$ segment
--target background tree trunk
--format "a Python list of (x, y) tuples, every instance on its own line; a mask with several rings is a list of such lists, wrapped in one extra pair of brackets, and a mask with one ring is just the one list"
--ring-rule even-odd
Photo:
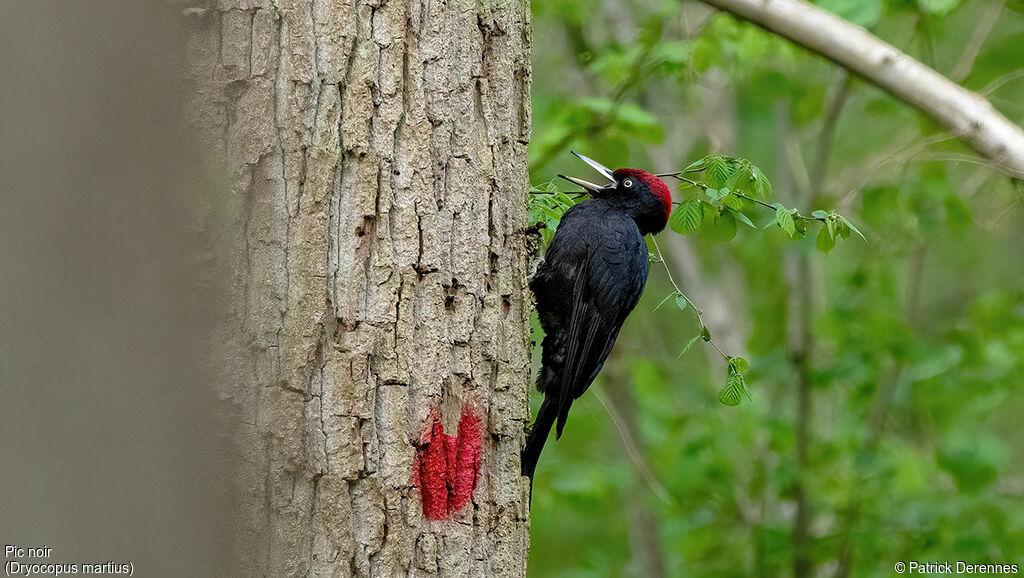
[[(226, 170), (228, 193), (213, 196), (208, 227), (229, 257), (233, 278), (232, 310), (216, 355), (229, 375), (223, 393), (239, 412), (244, 529), (240, 534), (241, 576), (523, 576), (528, 548), (528, 483), (519, 474), (524, 422), (529, 421), (529, 380), (526, 224), (527, 151), (530, 127), (529, 3), (500, 1), (221, 0), (217, 5), (184, 7), (183, 14), (191, 20), (190, 59), (195, 98), (191, 113)], [(481, 416), (484, 426), (481, 464), (471, 502), (440, 522), (424, 519), (415, 457), (438, 411), (446, 433), (454, 437), (462, 410)]]

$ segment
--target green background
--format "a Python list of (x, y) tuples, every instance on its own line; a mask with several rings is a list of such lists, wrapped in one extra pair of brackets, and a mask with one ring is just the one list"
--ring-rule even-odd
[[(742, 227), (734, 236), (709, 226), (684, 237), (668, 229), (658, 237), (667, 264), (723, 349), (751, 361), (745, 377), (751, 398), (732, 408), (717, 400), (728, 370), (722, 358), (703, 341), (679, 358), (683, 345), (700, 330), (692, 309), (656, 304), (673, 291), (661, 264), (653, 263), (648, 287), (593, 388), (574, 404), (563, 438), (549, 441), (537, 470), (532, 508), (531, 576), (793, 576), (796, 558), (808, 560), (797, 576), (892, 576), (896, 560), (1018, 563), (1024, 573), (1024, 355), (1024, 187), (999, 173), (932, 121), (860, 78), (847, 78), (840, 68), (751, 25), (689, 2), (537, 0), (534, 4), (533, 137), (530, 150), (531, 182), (542, 187), (560, 172), (598, 181), (597, 176), (567, 152), (571, 148), (609, 165), (675, 172), (711, 151), (750, 159), (773, 180), (772, 199), (803, 212), (835, 209), (851, 219), (869, 239), (844, 239), (827, 255), (815, 250), (814, 234), (796, 242), (775, 226), (773, 212), (752, 206), (745, 211), (763, 231)], [(862, 26), (988, 99), (1014, 123), (1024, 120), (1024, 3), (988, 0), (823, 0), (818, 4)], [(677, 202), (697, 194), (691, 189), (673, 192)]]

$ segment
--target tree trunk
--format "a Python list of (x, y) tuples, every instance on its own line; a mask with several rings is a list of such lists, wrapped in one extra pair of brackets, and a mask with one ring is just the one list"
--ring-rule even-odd
[(217, 355), (229, 375), (222, 393), (239, 412), (240, 486), (244, 527), (239, 537), (240, 576), (523, 576), (528, 548), (528, 482), (520, 476), (520, 451), (529, 414), (529, 379), (526, 220), (527, 152), (530, 124), (529, 3), (521, 1), (222, 0), (215, 5), (183, 8), (190, 23), (190, 59), (195, 99), (191, 114), (223, 166), (227, 191), (212, 197), (208, 229), (218, 232), (233, 274), (232, 308)]

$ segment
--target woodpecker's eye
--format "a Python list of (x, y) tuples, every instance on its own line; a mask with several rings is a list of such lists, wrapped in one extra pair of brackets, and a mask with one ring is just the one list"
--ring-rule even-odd
[(632, 188), (633, 186), (633, 180), (628, 178), (627, 178), (622, 183), (625, 188)]

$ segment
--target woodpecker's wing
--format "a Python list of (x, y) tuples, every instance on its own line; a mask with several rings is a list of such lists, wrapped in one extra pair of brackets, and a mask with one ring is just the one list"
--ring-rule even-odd
[(586, 391), (602, 367), (614, 343), (622, 324), (639, 299), (646, 281), (648, 269), (646, 246), (634, 223), (626, 217), (614, 216), (597, 228), (591, 223), (570, 221), (559, 226), (559, 233), (566, 224), (577, 230), (572, 231), (575, 240), (584, 242), (573, 245), (584, 254), (573, 255), (580, 259), (579, 266), (573, 268), (571, 282), (571, 309), (566, 327), (566, 351), (560, 379), (557, 432), (560, 436), (573, 401)]

